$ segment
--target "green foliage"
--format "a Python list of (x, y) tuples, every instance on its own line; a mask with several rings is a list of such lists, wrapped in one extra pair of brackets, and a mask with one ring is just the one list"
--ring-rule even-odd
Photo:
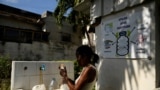
[[(86, 15), (80, 12), (74, 10), (73, 8), (82, 1), (80, 0), (58, 0), (58, 4), (54, 12), (54, 17), (55, 15), (58, 24), (61, 25), (62, 25), (62, 21), (66, 20), (70, 23), (74, 25), (74, 24), (77, 25), (83, 25), (81, 26), (89, 24), (89, 19), (90, 19), (89, 15)], [(68, 16), (65, 17), (65, 15), (68, 10), (71, 10)]]
[[(81, 3), (82, 0), (57, 0), (58, 2), (58, 4), (54, 12), (54, 15), (56, 19), (58, 25), (61, 26), (63, 25), (63, 21), (67, 21), (71, 24), (73, 25), (74, 29), (74, 31), (81, 29), (82, 29), (82, 33), (81, 34), (84, 38), (85, 36), (86, 33), (90, 46), (91, 46), (90, 38), (87, 30), (82, 28), (85, 27), (85, 29), (90, 22), (90, 15), (85, 14), (81, 12), (76, 11), (75, 12), (74, 7), (80, 3)], [(68, 16), (65, 16), (65, 15), (68, 10), (71, 10)], [(86, 31), (83, 31), (84, 30)]]
[(57, 23), (61, 25), (63, 20), (67, 19), (64, 17), (64, 15), (69, 8), (73, 7), (74, 3), (74, 0), (58, 0), (58, 4), (54, 12), (54, 16), (56, 17), (57, 21)]
[(75, 79), (79, 77), (77, 76), (79, 76), (82, 69), (83, 68), (79, 66), (77, 61), (75, 61), (74, 64), (74, 73)]
[(0, 79), (10, 79), (11, 77), (11, 68), (12, 62), (10, 58), (8, 57), (10, 56), (0, 56), (0, 71), (1, 75), (0, 73)]
[(75, 3), (75, 6), (79, 4), (82, 0), (75, 0), (74, 5)]

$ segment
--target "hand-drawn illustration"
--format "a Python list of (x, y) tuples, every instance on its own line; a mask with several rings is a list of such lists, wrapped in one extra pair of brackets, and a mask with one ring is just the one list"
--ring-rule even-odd
[(113, 41), (109, 40), (106, 40), (104, 41), (105, 49), (109, 49), (113, 44)]
[[(102, 26), (103, 30), (102, 30), (104, 37), (103, 43), (104, 51), (103, 56), (107, 58), (127, 58), (125, 57), (132, 58), (146, 58), (149, 56), (150, 50), (149, 41), (150, 43), (150, 29), (149, 27), (151, 23), (151, 20), (147, 18), (146, 20), (145, 15), (146, 13), (146, 16), (149, 16), (148, 10), (144, 10), (143, 15), (145, 16), (142, 16), (142, 12), (138, 12), (131, 16), (126, 15), (115, 19), (110, 20), (106, 20), (106, 22), (104, 22)], [(145, 21), (144, 19), (145, 17)], [(137, 22), (138, 20), (138, 24)]]
[(117, 39), (116, 52), (118, 55), (123, 56), (128, 54), (129, 52), (129, 39), (126, 34), (127, 34), (126, 31), (121, 31), (119, 34), (119, 38)]

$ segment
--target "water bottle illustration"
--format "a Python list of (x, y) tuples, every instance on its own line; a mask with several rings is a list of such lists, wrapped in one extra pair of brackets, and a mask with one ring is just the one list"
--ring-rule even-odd
[(126, 31), (123, 31), (119, 32), (119, 38), (117, 40), (116, 51), (117, 55), (122, 56), (124, 56), (128, 54), (129, 52), (129, 38), (127, 36), (127, 32)]

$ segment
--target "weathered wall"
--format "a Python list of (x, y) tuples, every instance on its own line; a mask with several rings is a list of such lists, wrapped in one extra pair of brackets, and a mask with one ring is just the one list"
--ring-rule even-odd
[[(82, 41), (81, 38), (80, 31), (78, 31), (74, 32), (71, 24), (70, 24), (63, 22), (63, 26), (58, 26), (55, 19), (52, 15), (53, 14), (51, 14), (46, 13), (42, 15), (42, 18), (45, 22), (45, 26), (44, 24), (43, 30), (47, 30), (45, 31), (50, 32), (49, 39), (50, 40), (49, 45), (49, 52), (48, 54), (49, 58), (60, 59), (69, 59), (67, 58), (74, 59), (75, 57), (75, 51), (78, 46), (81, 45)], [(70, 41), (63, 41), (62, 39), (63, 35), (67, 35), (66, 34), (70, 36)]]
[[(96, 43), (96, 51), (100, 56), (100, 62), (98, 65), (98, 80), (96, 86), (96, 90), (151, 90), (155, 88), (155, 61), (155, 30), (154, 5), (154, 0), (153, 2), (149, 2), (147, 1), (143, 4), (144, 0), (115, 0), (115, 2), (107, 0), (99, 0), (101, 7), (100, 11), (103, 11), (99, 14), (93, 13), (93, 17), (103, 16), (102, 17), (102, 19), (101, 24), (96, 27), (96, 38), (97, 36)], [(150, 51), (150, 55), (152, 58), (152, 60), (144, 59), (139, 58), (141, 59), (133, 58), (135, 59), (129, 58), (119, 58), (115, 57), (111, 58), (104, 57), (104, 42), (103, 44), (104, 39), (106, 39), (103, 35), (102, 31), (104, 28), (102, 27), (104, 23), (109, 21), (114, 22), (114, 20), (124, 16), (132, 17), (133, 19), (132, 15), (136, 15), (137, 12), (141, 12), (142, 16), (140, 17), (138, 16), (133, 18), (139, 18), (140, 21), (145, 21), (143, 15), (144, 9), (148, 9), (150, 12), (149, 11), (149, 16), (146, 18), (150, 18), (151, 22), (152, 23), (148, 26), (150, 31), (151, 31), (150, 36), (150, 42), (147, 43), (150, 45), (151, 50)], [(129, 24), (133, 25), (135, 24), (131, 22), (133, 21), (127, 21)]]
[[(48, 16), (48, 12), (46, 12), (42, 15), (42, 19), (45, 23), (43, 27), (43, 28), (34, 24), (30, 24), (24, 21), (16, 20), (18, 19), (10, 18), (0, 17), (0, 25), (23, 29), (38, 30), (44, 30), (48, 32), (50, 32), (49, 37), (49, 42), (42, 42), (34, 41), (31, 43), (24, 43), (10, 42), (0, 41), (0, 54), (5, 54), (9, 55), (12, 59), (17, 60), (25, 60), (34, 61), (41, 60), (39, 61), (52, 60), (53, 60), (71, 59), (71, 60), (75, 59), (75, 50), (81, 43), (81, 39), (80, 32), (73, 32), (72, 25), (68, 24), (65, 23), (62, 28), (59, 28), (57, 24), (56, 23), (55, 18), (51, 15), (49, 14)], [(71, 40), (67, 41), (62, 41), (62, 34), (68, 34)]]

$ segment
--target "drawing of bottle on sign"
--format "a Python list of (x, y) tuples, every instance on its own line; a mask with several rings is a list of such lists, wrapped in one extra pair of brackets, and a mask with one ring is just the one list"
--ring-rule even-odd
[(119, 56), (124, 56), (128, 54), (129, 54), (129, 36), (131, 32), (130, 33), (130, 29), (131, 25), (127, 22), (130, 21), (127, 19), (130, 19), (126, 16), (122, 17), (119, 18), (117, 23), (118, 23), (116, 30), (117, 29), (116, 35), (117, 39), (116, 48), (116, 54)]
[(126, 31), (121, 31), (119, 34), (119, 38), (117, 40), (116, 51), (117, 55), (122, 56), (127, 55), (129, 52), (129, 37), (128, 39)]

